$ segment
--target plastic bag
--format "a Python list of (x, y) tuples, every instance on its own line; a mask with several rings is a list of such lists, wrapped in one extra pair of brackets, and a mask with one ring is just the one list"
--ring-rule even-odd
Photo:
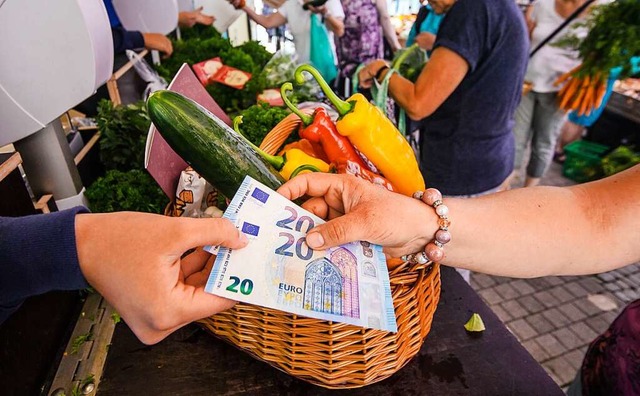
[(297, 66), (297, 55), (293, 52), (281, 49), (275, 53), (263, 68), (267, 83), (269, 87), (278, 87), (288, 81), (294, 81), (294, 73)]
[(129, 60), (132, 62), (137, 74), (148, 84), (143, 93), (143, 99), (146, 100), (150, 94), (158, 90), (162, 90), (167, 88), (168, 84), (165, 79), (160, 76), (146, 61), (145, 59), (132, 50), (126, 50), (126, 54)]
[(303, 98), (319, 98), (322, 94), (322, 90), (313, 77), (309, 73), (304, 73), (305, 83), (298, 85), (294, 77), (295, 71), (299, 64), (297, 61), (297, 55), (293, 52), (282, 49), (274, 54), (263, 69), (266, 77), (268, 87), (278, 88), (286, 82), (293, 82), (295, 89)]
[(427, 53), (418, 46), (413, 44), (412, 46), (400, 50), (395, 53), (392, 63), (393, 66), (398, 72), (402, 76), (415, 83), (417, 79), (428, 59)]
[(325, 80), (330, 83), (337, 77), (337, 69), (335, 59), (327, 30), (325, 26), (318, 18), (317, 14), (311, 14), (310, 41), (311, 41), (310, 56), (310, 60), (312, 64), (320, 73)]

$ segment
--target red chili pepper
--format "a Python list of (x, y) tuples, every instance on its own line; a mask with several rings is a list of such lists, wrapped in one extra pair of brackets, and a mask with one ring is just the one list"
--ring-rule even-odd
[(287, 107), (301, 118), (302, 122), (299, 133), (300, 137), (308, 140), (313, 143), (319, 143), (328, 159), (330, 163), (339, 163), (349, 161), (356, 163), (363, 169), (368, 170), (369, 168), (357, 152), (347, 137), (341, 135), (338, 132), (335, 125), (324, 108), (320, 107), (315, 110), (312, 117), (303, 113), (289, 101), (286, 92), (292, 89), (292, 83), (284, 83), (281, 88), (281, 95)]
[(332, 164), (336, 172), (340, 174), (349, 174), (368, 181), (374, 184), (385, 188), (390, 191), (395, 191), (393, 185), (386, 179), (382, 176), (374, 173), (357, 163), (349, 160), (345, 161)]

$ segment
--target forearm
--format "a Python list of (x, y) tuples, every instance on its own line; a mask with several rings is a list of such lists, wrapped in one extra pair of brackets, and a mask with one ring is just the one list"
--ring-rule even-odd
[(6, 307), (16, 308), (27, 297), (44, 293), (53, 290), (71, 290), (86, 287), (87, 284), (80, 270), (76, 251), (74, 221), (76, 213), (87, 211), (79, 207), (73, 209), (50, 214), (11, 218), (0, 218), (0, 285), (0, 323), (8, 313)]
[[(604, 272), (640, 260), (640, 227), (636, 224), (640, 218), (640, 166), (635, 169), (602, 181), (569, 188), (541, 187), (513, 190), (474, 199), (445, 199), (445, 203), (450, 209), (452, 241), (445, 246), (445, 256), (444, 264), (502, 276), (529, 277), (552, 275), (572, 275)], [(625, 190), (619, 187), (624, 184)]]
[[(396, 73), (389, 78), (389, 93), (396, 103), (405, 110), (410, 119), (419, 120), (432, 114), (436, 108), (433, 104), (428, 103), (428, 108), (421, 107), (417, 102), (419, 95), (417, 94), (415, 84)], [(385, 73), (380, 77), (384, 78)]]
[(250, 6), (244, 6), (243, 9), (249, 18), (260, 25), (268, 29), (271, 28), (277, 27), (283, 24), (285, 22), (280, 20), (281, 19), (276, 17), (279, 16), (284, 20), (281, 14), (275, 13), (268, 15), (264, 15), (256, 13)]
[(426, 65), (419, 76), (415, 84), (396, 74), (390, 78), (389, 91), (392, 97), (406, 112), (409, 117), (415, 120), (419, 120), (432, 115), (460, 84), (469, 70), (469, 66), (463, 58), (453, 51), (445, 47), (438, 47), (433, 52), (431, 59)]
[(329, 15), (325, 17), (325, 24), (328, 30), (332, 31), (335, 35), (335, 36), (340, 37), (344, 34), (344, 24), (342, 19)]
[(396, 33), (389, 16), (386, 3), (386, 0), (376, 0), (376, 5), (378, 12), (379, 18), (379, 22), (383, 30), (384, 37), (385, 37), (392, 48), (394, 52), (395, 51), (399, 50), (401, 47)]

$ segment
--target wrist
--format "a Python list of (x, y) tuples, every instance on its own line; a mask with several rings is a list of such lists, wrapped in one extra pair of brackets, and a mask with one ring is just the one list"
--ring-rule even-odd
[(385, 76), (389, 69), (389, 65), (388, 67), (386, 64), (379, 68), (375, 75), (375, 79), (380, 83), (383, 81)]

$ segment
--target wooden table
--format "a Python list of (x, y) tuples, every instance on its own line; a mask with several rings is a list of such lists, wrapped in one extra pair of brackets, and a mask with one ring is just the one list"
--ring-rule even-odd
[[(479, 297), (454, 270), (442, 267), (442, 293), (431, 331), (418, 355), (406, 366), (388, 379), (359, 389), (339, 391), (327, 390), (296, 379), (254, 359), (210, 335), (194, 325), (188, 326), (157, 345), (148, 347), (140, 343), (125, 325), (117, 325), (98, 392), (99, 396), (131, 394), (166, 395), (325, 395), (336, 393), (359, 395), (447, 395), (460, 394), (491, 395), (564, 395), (560, 389)], [(474, 311), (481, 315), (488, 329), (481, 334), (472, 336), (462, 327)]]

